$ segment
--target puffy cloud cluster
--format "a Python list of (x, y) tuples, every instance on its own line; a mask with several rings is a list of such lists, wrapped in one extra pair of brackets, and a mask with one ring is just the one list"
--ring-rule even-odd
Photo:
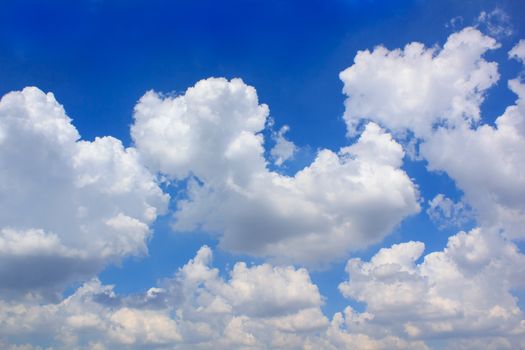
[[(313, 163), (291, 177), (269, 170), (265, 159), (262, 131), (267, 121), (269, 111), (267, 106), (259, 104), (255, 90), (238, 79), (231, 80), (211, 78), (200, 82), (178, 97), (164, 97), (151, 91), (144, 95), (136, 106), (132, 133), (137, 149), (151, 167), (174, 179), (190, 179), (186, 199), (178, 201), (174, 229), (178, 231), (191, 231), (197, 229), (220, 233), (220, 245), (228, 250), (295, 262), (312, 264), (325, 263), (344, 255), (351, 249), (361, 248), (381, 240), (405, 217), (419, 211), (417, 188), (400, 168), (404, 154), (401, 146), (375, 124), (369, 124), (356, 144), (341, 149), (339, 153), (324, 149), (319, 151)], [(280, 163), (290, 155), (290, 145), (284, 142), (282, 129), (274, 154)]]
[(461, 232), (451, 237), (445, 249), (422, 256), (425, 244), (418, 242), (409, 242), (382, 249), (368, 261), (352, 258), (347, 265), (349, 279), (338, 286), (344, 295), (366, 304), (366, 311), (358, 312), (349, 307), (338, 313), (329, 321), (320, 309), (324, 301), (305, 269), (284, 266), (235, 264), (226, 280), (212, 264), (212, 251), (205, 246), (171, 278), (164, 280), (143, 294), (120, 296), (114, 293), (112, 286), (104, 286), (96, 279), (86, 283), (73, 294), (57, 304), (21, 303), (1, 301), (0, 307), (0, 337), (7, 348), (29, 344), (47, 344), (56, 349), (124, 349), (130, 346), (148, 349), (168, 348), (179, 349), (378, 349), (476, 349), (482, 344), (485, 349), (524, 349), (525, 331), (524, 315), (511, 291), (525, 288), (525, 257), (512, 242), (495, 233), (475, 229), (470, 232)]
[(161, 288), (152, 288), (145, 294), (124, 298), (117, 296), (110, 286), (103, 286), (96, 280), (86, 283), (72, 295), (58, 304), (36, 305), (18, 305), (3, 303), (0, 314), (0, 333), (13, 344), (24, 341), (45, 338), (57, 348), (71, 348), (77, 346), (89, 348), (98, 343), (101, 348), (125, 348), (130, 345), (151, 348), (176, 345), (182, 348), (216, 348), (233, 349), (249, 347), (254, 348), (261, 342), (278, 342), (286, 338), (282, 333), (289, 334), (312, 331), (326, 326), (328, 322), (319, 309), (322, 301), (316, 286), (312, 284), (307, 272), (303, 269), (281, 268), (264, 265), (249, 267), (242, 263), (236, 264), (230, 274), (228, 282), (220, 278), (218, 270), (210, 266), (212, 255), (210, 248), (204, 247), (173, 278), (163, 282)]
[[(477, 212), (478, 221), (484, 226), (491, 227), (503, 228), (510, 237), (525, 237), (525, 200), (525, 155), (523, 151), (525, 147), (525, 85), (518, 79), (509, 80), (509, 87), (518, 97), (516, 104), (508, 107), (502, 115), (496, 119), (495, 126), (484, 124), (474, 128), (463, 125), (453, 129), (441, 128), (423, 142), (420, 147), (421, 154), (429, 161), (429, 170), (438, 170), (445, 171), (465, 193), (465, 199)], [(518, 44), (511, 52), (519, 52)]]
[[(163, 96), (150, 90), (136, 104), (131, 132), (135, 146), (127, 148), (110, 136), (84, 142), (54, 97), (35, 88), (9, 93), (0, 103), (0, 347), (12, 350), (33, 349), (274, 349), (525, 349), (525, 319), (514, 292), (525, 288), (525, 257), (511, 239), (525, 236), (525, 104), (525, 85), (518, 79), (510, 80), (509, 87), (519, 98), (491, 125), (483, 124), (479, 109), (486, 92), (498, 79), (497, 64), (483, 59), (484, 53), (500, 45), (472, 27), (451, 35), (441, 50), (413, 43), (392, 52), (383, 47), (357, 53), (354, 64), (341, 74), (347, 96), (345, 117), (350, 135), (360, 132), (356, 143), (336, 151), (321, 149), (312, 163), (292, 176), (271, 170), (266, 161), (263, 132), (270, 122), (268, 106), (259, 103), (255, 89), (240, 81), (212, 78), (200, 81), (180, 96)], [(151, 222), (166, 211), (169, 198), (159, 187), (155, 174), (187, 186), (178, 195), (172, 219), (175, 232), (202, 230), (218, 234), (221, 248), (284, 262), (319, 265), (345, 256), (348, 252), (380, 241), (406, 217), (420, 211), (417, 187), (402, 168), (405, 151), (393, 136), (409, 139), (408, 145), (419, 145), (419, 155), (428, 162), (428, 169), (446, 172), (464, 192), (464, 205), (439, 194), (430, 202), (429, 215), (439, 223), (464, 223), (467, 203), (474, 209), (480, 228), (451, 236), (445, 249), (424, 255), (425, 244), (413, 241), (382, 249), (368, 261), (356, 258), (347, 263), (348, 280), (338, 286), (342, 294), (366, 305), (362, 313), (347, 307), (329, 320), (321, 310), (324, 300), (305, 268), (281, 265), (236, 263), (226, 275), (212, 266), (212, 249), (204, 247), (172, 276), (142, 294), (118, 296), (113, 289), (94, 278), (60, 301), (54, 293), (71, 281), (88, 280), (106, 264), (130, 255), (146, 254)], [(276, 146), (268, 152), (277, 167), (292, 157), (297, 147), (285, 138), (286, 127), (272, 134)], [(522, 41), (509, 52), (509, 57), (525, 61)], [(53, 302), (41, 297), (55, 295)]]
[(498, 80), (497, 63), (485, 61), (482, 56), (486, 51), (498, 48), (499, 44), (493, 39), (484, 35), (474, 28), (467, 28), (459, 32), (452, 34), (442, 48), (426, 48), (423, 44), (415, 42), (406, 45), (404, 49), (389, 50), (381, 46), (377, 47), (371, 52), (367, 50), (358, 52), (354, 59), (354, 64), (339, 74), (344, 84), (343, 92), (347, 95), (344, 117), (350, 134), (354, 134), (362, 120), (373, 120), (399, 134), (409, 131), (419, 137), (425, 137), (431, 134), (434, 127), (441, 125), (452, 127), (466, 123), (472, 124), (480, 120), (480, 104), (483, 100), (485, 91)]
[(422, 256), (424, 244), (420, 242), (409, 242), (382, 249), (367, 262), (352, 258), (347, 265), (350, 280), (338, 286), (345, 296), (366, 303), (366, 311), (355, 316), (360, 321), (356, 328), (361, 331), (371, 333), (384, 331), (385, 326), (391, 334), (410, 339), (452, 339), (443, 347), (449, 349), (466, 349), (466, 337), (486, 338), (485, 349), (524, 349), (525, 327), (524, 315), (511, 291), (525, 288), (525, 257), (512, 242), (495, 233), (475, 229), (470, 232), (462, 232), (450, 237), (446, 248), (442, 251), (430, 253), (417, 263)]
[(344, 316), (338, 313), (331, 322), (321, 313), (322, 298), (305, 269), (265, 264), (249, 266), (241, 262), (235, 264), (227, 279), (221, 278), (219, 270), (211, 266), (212, 252), (208, 247), (202, 247), (193, 258), (177, 272), (173, 278), (162, 281), (158, 287), (152, 288), (142, 295), (118, 296), (111, 286), (104, 286), (96, 279), (86, 283), (73, 294), (58, 304), (20, 304), (0, 302), (0, 338), (7, 349), (34, 349), (26, 344), (48, 344), (54, 349), (125, 349), (130, 347), (149, 349), (169, 348), (174, 349), (353, 349), (428, 349), (421, 341), (404, 340), (392, 335), (375, 338), (365, 334), (349, 333), (345, 326), (354, 316), (348, 308)]
[[(518, 97), (516, 104), (507, 108), (504, 114), (497, 119), (494, 126), (480, 123), (480, 107), (487, 89), (495, 83), (499, 77), (496, 63), (486, 61), (483, 57), (485, 51), (499, 47), (495, 40), (472, 28), (467, 28), (450, 36), (442, 49), (427, 49), (420, 43), (411, 43), (402, 50), (389, 51), (381, 46), (372, 52), (366, 51), (357, 53), (354, 64), (339, 75), (344, 83), (344, 91), (347, 95), (345, 117), (350, 130), (354, 130), (361, 120), (374, 120), (399, 135), (412, 133), (419, 141), (420, 156), (427, 160), (429, 170), (445, 171), (465, 194), (465, 201), (475, 209), (479, 223), (487, 227), (503, 228), (510, 237), (523, 237), (525, 224), (525, 160), (523, 150), (525, 146), (525, 109), (524, 105), (525, 87), (518, 79), (509, 81), (509, 87)], [(522, 59), (522, 41), (509, 53), (510, 57)]]
[[(380, 251), (368, 262), (357, 259), (350, 260), (347, 266), (349, 281), (341, 284), (340, 289), (344, 296), (366, 303), (366, 311), (355, 314), (354, 330), (370, 335), (386, 333), (406, 339), (422, 339), (434, 348), (461, 349), (522, 349), (525, 338), (525, 320), (513, 291), (524, 289), (524, 257), (509, 239), (524, 237), (525, 217), (525, 157), (525, 113), (524, 104), (525, 88), (519, 79), (509, 80), (509, 87), (518, 97), (516, 104), (508, 107), (492, 126), (481, 122), (480, 107), (487, 89), (495, 83), (499, 77), (496, 63), (483, 59), (485, 51), (499, 47), (495, 40), (472, 28), (467, 28), (450, 36), (442, 49), (428, 49), (418, 43), (409, 44), (404, 49), (390, 51), (382, 47), (358, 53), (352, 66), (340, 74), (347, 95), (345, 117), (351, 134), (364, 120), (376, 122), (390, 130), (398, 137), (409, 139), (408, 145), (419, 144), (419, 157), (428, 161), (428, 170), (444, 171), (464, 193), (463, 202), (455, 203), (440, 194), (430, 201), (429, 215), (441, 225), (464, 221), (465, 205), (471, 206), (481, 227), (468, 233), (462, 232), (450, 237), (446, 249), (423, 256), (424, 244), (420, 242), (403, 243)], [(521, 40), (509, 53), (509, 57), (523, 60)]]
[(157, 185), (153, 175), (139, 162), (137, 152), (132, 148), (124, 148), (120, 141), (111, 137), (97, 138), (93, 141), (83, 141), (62, 108), (51, 93), (46, 94), (36, 88), (25, 88), (24, 90), (7, 94), (0, 101), (0, 278), (0, 292), (6, 295), (17, 295), (29, 292), (52, 292), (67, 282), (90, 276), (110, 261), (116, 261), (127, 255), (141, 255), (147, 252), (147, 240), (150, 235), (149, 225), (157, 216), (165, 211), (168, 198)]

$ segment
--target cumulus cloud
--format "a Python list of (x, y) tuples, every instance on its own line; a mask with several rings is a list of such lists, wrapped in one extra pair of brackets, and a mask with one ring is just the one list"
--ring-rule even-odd
[[(84, 142), (54, 97), (33, 87), (8, 94), (0, 101), (0, 243), (0, 347), (14, 350), (31, 349), (181, 349), (525, 349), (525, 319), (514, 292), (525, 289), (525, 257), (511, 239), (525, 236), (524, 170), (525, 129), (524, 86), (519, 79), (510, 80), (509, 87), (519, 98), (491, 125), (483, 124), (479, 109), (486, 92), (498, 79), (497, 65), (482, 58), (484, 53), (500, 45), (472, 27), (451, 35), (441, 50), (413, 43), (392, 52), (382, 47), (358, 53), (353, 65), (340, 74), (347, 95), (345, 116), (350, 136), (360, 132), (356, 142), (337, 151), (321, 149), (312, 163), (294, 175), (284, 175), (269, 169), (265, 155), (263, 131), (269, 120), (268, 106), (259, 103), (255, 89), (241, 81), (212, 78), (200, 81), (180, 96), (163, 96), (150, 90), (136, 105), (131, 133), (136, 147), (124, 148), (121, 142), (109, 136)], [(347, 262), (348, 279), (338, 286), (343, 295), (365, 305), (363, 312), (347, 307), (329, 319), (321, 310), (324, 300), (306, 269), (281, 264), (290, 262), (317, 265), (326, 263), (385, 238), (405, 217), (420, 211), (417, 187), (402, 168), (405, 150), (393, 137), (400, 137), (410, 145), (417, 145), (430, 170), (445, 171), (464, 192), (464, 202), (455, 203), (441, 193), (429, 202), (428, 214), (437, 221), (463, 223), (467, 204), (471, 206), (481, 227), (451, 236), (445, 249), (424, 255), (425, 243), (412, 241), (381, 249), (369, 260), (354, 258)], [(271, 258), (272, 262), (254, 265), (238, 262), (224, 274), (213, 266), (213, 251), (205, 246), (170, 278), (164, 279), (143, 294), (121, 295), (94, 278), (65, 298), (43, 299), (68, 282), (89, 278), (104, 265), (130, 255), (146, 254), (151, 222), (166, 210), (168, 196), (161, 191), (152, 172), (187, 185), (184, 193), (177, 196), (173, 227), (177, 232), (203, 230), (217, 234), (223, 249)], [(277, 166), (293, 155), (294, 144), (285, 139), (286, 127), (276, 133), (276, 147), (268, 152)], [(508, 56), (523, 61), (523, 41), (510, 51)]]
[(482, 56), (486, 51), (500, 47), (496, 41), (473, 28), (466, 28), (459, 32), (452, 34), (441, 49), (437, 47), (427, 48), (422, 44), (416, 42), (408, 44), (402, 49), (389, 50), (382, 46), (377, 47), (372, 51), (359, 51), (354, 59), (354, 64), (340, 73), (340, 77), (344, 84), (343, 92), (346, 96), (344, 118), (347, 124), (349, 134), (355, 134), (361, 120), (372, 120), (399, 134), (410, 131), (418, 137), (427, 137), (437, 125), (455, 126), (467, 123), (477, 123), (480, 119), (480, 104), (483, 100), (485, 91), (498, 80), (497, 64), (483, 60)]
[[(343, 294), (366, 304), (366, 311), (357, 315), (362, 321), (356, 329), (371, 334), (387, 329), (390, 334), (409, 339), (451, 338), (444, 347), (448, 349), (463, 349), (468, 337), (486, 338), (486, 345), (482, 348), (499, 349), (523, 349), (525, 334), (524, 315), (511, 291), (524, 288), (525, 267), (525, 257), (514, 244), (496, 233), (477, 228), (469, 232), (462, 232), (450, 237), (446, 248), (442, 251), (430, 253), (422, 258), (424, 244), (420, 242), (409, 242), (382, 249), (367, 262), (357, 259), (351, 259), (346, 267), (350, 280), (338, 286)], [(502, 341), (510, 346), (500, 346)]]
[(465, 126), (452, 129), (440, 128), (419, 147), (423, 157), (428, 160), (430, 170), (438, 170), (445, 171), (465, 193), (465, 200), (475, 209), (478, 220), (483, 226), (504, 228), (510, 237), (524, 237), (525, 217), (525, 159), (522, 151), (525, 147), (525, 86), (516, 79), (509, 82), (509, 88), (519, 96), (515, 106), (508, 106), (503, 115), (497, 118), (494, 126), (484, 124), (475, 129)]
[[(417, 188), (400, 168), (404, 154), (400, 145), (375, 124), (369, 124), (357, 143), (341, 149), (339, 153), (324, 149), (319, 151), (313, 163), (291, 177), (268, 170), (265, 158), (262, 133), (269, 114), (268, 106), (258, 103), (255, 88), (246, 85), (239, 79), (228, 80), (212, 78), (201, 81), (178, 97), (164, 97), (154, 92), (147, 92), (136, 105), (132, 135), (138, 150), (150, 166), (174, 179), (189, 179), (187, 198), (178, 202), (173, 228), (177, 231), (191, 231), (199, 228), (211, 232), (219, 233), (221, 246), (228, 250), (302, 263), (324, 263), (345, 255), (349, 250), (360, 248), (381, 240), (405, 217), (419, 211)], [(281, 138), (285, 130), (280, 131)]]
[(11, 344), (33, 339), (53, 343), (58, 349), (75, 347), (88, 348), (91, 343), (113, 349), (142, 346), (147, 348), (170, 347), (185, 349), (206, 349), (210, 348), (229, 349), (277, 347), (302, 343), (302, 335), (312, 334), (327, 327), (328, 321), (319, 308), (323, 302), (317, 287), (311, 283), (307, 270), (290, 267), (278, 267), (265, 264), (254, 266), (238, 263), (232, 268), (228, 281), (220, 277), (219, 270), (211, 266), (212, 253), (209, 247), (202, 247), (192, 259), (176, 273), (174, 277), (163, 281), (159, 287), (150, 289), (146, 294), (129, 297), (121, 297), (115, 294), (112, 286), (103, 286), (97, 279), (86, 283), (72, 295), (57, 304), (22, 304), (3, 302), (0, 308), (0, 338)]
[(76, 279), (89, 277), (107, 263), (129, 255), (145, 254), (147, 250), (146, 242), (150, 234), (149, 224), (161, 213), (165, 211), (168, 197), (158, 187), (153, 176), (138, 160), (138, 155), (133, 148), (124, 148), (120, 141), (111, 137), (97, 138), (93, 141), (83, 141), (60, 105), (51, 93), (46, 94), (36, 88), (25, 88), (24, 90), (7, 94), (0, 100), (0, 229), (0, 291), (12, 295), (28, 292), (46, 291), (53, 292), (57, 287)]
[[(483, 338), (484, 349), (521, 349), (525, 335), (524, 316), (511, 291), (525, 288), (525, 257), (514, 244), (497, 233), (476, 229), (451, 236), (445, 250), (423, 255), (424, 243), (409, 242), (382, 249), (368, 261), (352, 258), (347, 265), (349, 279), (338, 286), (344, 296), (365, 303), (366, 309), (359, 313), (348, 306), (329, 321), (320, 309), (324, 300), (305, 269), (265, 264), (249, 266), (242, 262), (236, 263), (225, 278), (212, 264), (213, 256), (211, 249), (205, 246), (171, 278), (164, 280), (143, 294), (120, 296), (113, 291), (113, 287), (103, 285), (96, 279), (86, 283), (67, 298), (56, 304), (43, 304), (27, 300), (23, 303), (2, 301), (0, 305), (0, 338), (7, 347), (50, 344), (56, 349), (123, 349), (127, 348), (222, 349), (420, 349), (440, 348), (455, 349), (476, 348), (470, 340)], [(438, 347), (431, 346), (435, 339), (442, 339)]]
[[(350, 129), (354, 129), (363, 120), (372, 120), (391, 130), (401, 137), (411, 135), (420, 140), (419, 146), (420, 156), (428, 161), (428, 170), (445, 171), (465, 194), (464, 199), (474, 210), (479, 223), (484, 226), (504, 229), (510, 237), (523, 237), (525, 224), (524, 179), (525, 169), (522, 149), (525, 149), (525, 112), (523, 99), (525, 89), (519, 79), (509, 80), (509, 87), (518, 97), (516, 104), (507, 108), (504, 114), (497, 119), (494, 126), (481, 123), (480, 106), (486, 92), (498, 79), (497, 64), (484, 60), (483, 55), (487, 50), (498, 48), (499, 44), (493, 39), (472, 28), (467, 28), (450, 36), (442, 49), (427, 49), (418, 43), (411, 43), (402, 50), (390, 50), (380, 47), (371, 52), (367, 51), (358, 53), (352, 66), (342, 72), (340, 76), (344, 83), (344, 91), (347, 95), (345, 117)], [(508, 55), (521, 60), (521, 41)]]

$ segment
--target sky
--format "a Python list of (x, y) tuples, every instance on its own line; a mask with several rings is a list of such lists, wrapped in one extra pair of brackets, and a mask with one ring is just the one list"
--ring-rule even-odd
[(9, 350), (198, 349), (525, 349), (525, 22), (525, 4), (520, 1), (379, 0), (283, 1), (237, 0), (213, 1), (121, 0), (37, 1), (1, 1), (0, 26), (0, 348)]

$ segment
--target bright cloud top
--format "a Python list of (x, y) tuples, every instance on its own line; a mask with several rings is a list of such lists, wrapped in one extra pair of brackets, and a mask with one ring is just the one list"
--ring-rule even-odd
[(415, 42), (406, 45), (404, 49), (389, 50), (380, 46), (371, 51), (359, 51), (352, 66), (341, 72), (340, 77), (344, 84), (343, 92), (347, 95), (344, 117), (350, 134), (355, 134), (360, 121), (364, 119), (373, 120), (398, 133), (410, 131), (418, 137), (428, 136), (436, 125), (455, 127), (466, 122), (471, 124), (480, 120), (480, 104), (483, 100), (484, 92), (498, 80), (497, 64), (483, 59), (482, 55), (489, 50), (497, 49), (500, 45), (493, 39), (472, 28), (467, 28), (450, 36), (442, 49), (436, 48), (426, 48), (423, 44)]

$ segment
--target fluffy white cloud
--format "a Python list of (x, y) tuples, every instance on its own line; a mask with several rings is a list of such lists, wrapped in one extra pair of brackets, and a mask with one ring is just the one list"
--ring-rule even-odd
[(320, 349), (327, 350), (337, 350), (341, 349), (350, 350), (356, 349), (379, 350), (402, 350), (406, 349), (421, 350), (428, 350), (429, 348), (423, 341), (406, 339), (383, 332), (378, 332), (374, 337), (362, 332), (358, 329), (367, 321), (368, 315), (360, 315), (356, 313), (348, 306), (344, 311), (336, 313), (333, 318), (328, 329), (317, 337), (313, 337), (306, 340), (303, 349), (312, 350)]
[(510, 237), (525, 237), (525, 215), (525, 155), (523, 151), (525, 147), (525, 86), (517, 80), (510, 80), (509, 88), (519, 96), (516, 105), (507, 107), (505, 113), (497, 119), (494, 126), (482, 125), (475, 129), (464, 126), (453, 129), (440, 128), (420, 146), (421, 155), (429, 161), (429, 170), (438, 170), (445, 171), (465, 193), (465, 199), (476, 211), (478, 220), (483, 226), (504, 228)]
[(354, 59), (354, 64), (339, 74), (344, 84), (343, 92), (347, 95), (344, 117), (347, 124), (349, 134), (354, 134), (362, 119), (373, 120), (397, 133), (412, 132), (418, 137), (424, 137), (430, 134), (436, 125), (457, 126), (465, 122), (474, 123), (480, 120), (480, 104), (483, 100), (484, 92), (496, 82), (499, 77), (496, 63), (486, 61), (481, 57), (486, 51), (500, 47), (495, 40), (472, 28), (467, 28), (450, 36), (442, 49), (436, 48), (426, 48), (423, 44), (415, 42), (406, 45), (404, 49), (389, 50), (381, 46), (377, 47), (371, 52), (367, 50), (358, 52)]
[[(480, 123), (480, 107), (486, 90), (498, 80), (497, 63), (485, 61), (482, 56), (487, 50), (499, 47), (494, 39), (483, 35), (477, 29), (467, 28), (450, 36), (442, 49), (425, 49), (420, 43), (411, 43), (402, 50), (389, 51), (381, 46), (372, 51), (358, 52), (353, 65), (340, 74), (345, 85), (344, 91), (347, 95), (345, 117), (351, 132), (363, 119), (376, 121), (401, 136), (405, 133), (412, 133), (419, 141), (420, 156), (428, 161), (428, 170), (445, 171), (465, 194), (464, 199), (474, 210), (480, 224), (486, 227), (503, 228), (510, 237), (523, 237), (525, 224), (525, 160), (523, 150), (525, 146), (525, 87), (518, 79), (510, 80), (509, 87), (518, 97), (516, 105), (508, 107), (503, 115), (497, 118), (494, 126)], [(521, 42), (508, 53), (510, 57), (521, 59)]]
[(112, 286), (103, 286), (96, 280), (86, 283), (67, 298), (57, 304), (40, 304), (34, 301), (14, 302), (0, 301), (0, 338), (6, 347), (51, 345), (56, 349), (125, 349), (130, 347), (149, 349), (167, 348), (180, 349), (378, 349), (468, 349), (477, 347), (469, 340), (483, 338), (484, 349), (521, 349), (525, 335), (525, 319), (511, 291), (525, 288), (525, 258), (513, 243), (497, 234), (476, 229), (468, 233), (461, 232), (451, 237), (445, 250), (423, 256), (424, 243), (409, 242), (382, 249), (366, 263), (358, 258), (348, 261), (349, 280), (339, 286), (343, 294), (366, 304), (366, 312), (357, 312), (349, 307), (335, 314), (330, 323), (320, 308), (324, 301), (305, 269), (265, 264), (249, 266), (241, 262), (235, 264), (226, 279), (212, 264), (212, 251), (205, 246), (171, 278), (163, 281), (143, 294), (128, 296), (116, 296)]
[(264, 170), (265, 162), (263, 156), (262, 135), (258, 134), (264, 128), (269, 111), (266, 105), (259, 105), (255, 89), (246, 85), (239, 79), (234, 79), (230, 82), (224, 79), (211, 78), (198, 82), (195, 86), (188, 89), (185, 94), (177, 97), (164, 97), (152, 91), (146, 93), (135, 107), (134, 122), (131, 129), (131, 133), (137, 147), (150, 167), (178, 179), (185, 179), (189, 174), (193, 174), (203, 181), (209, 182), (218, 181), (230, 181), (234, 183), (246, 181), (251, 172), (260, 172)]
[(51, 93), (46, 94), (36, 88), (26, 88), (21, 91), (8, 93), (0, 101), (0, 219), (0, 291), (12, 295), (22, 292), (52, 291), (66, 282), (91, 275), (108, 262), (117, 260), (128, 255), (146, 254), (147, 250), (146, 242), (150, 234), (149, 224), (161, 213), (165, 211), (168, 197), (158, 187), (154, 178), (139, 161), (134, 148), (124, 148), (119, 140), (110, 137), (96, 138), (93, 142), (79, 140), (80, 136), (61, 106)]
[[(443, 48), (428, 49), (416, 42), (394, 52), (383, 48), (358, 53), (354, 65), (341, 73), (347, 96), (345, 117), (351, 135), (364, 119), (362, 133), (355, 143), (336, 152), (321, 149), (312, 164), (290, 177), (268, 169), (262, 132), (268, 123), (268, 107), (258, 102), (256, 91), (239, 80), (211, 79), (200, 81), (182, 95), (169, 98), (150, 91), (136, 104), (132, 135), (137, 148), (124, 148), (118, 139), (106, 137), (84, 142), (54, 97), (31, 87), (5, 96), (0, 103), (0, 289), (4, 298), (0, 300), (0, 347), (13, 350), (72, 349), (356, 349), (525, 349), (525, 317), (513, 292), (525, 289), (525, 257), (509, 238), (525, 236), (525, 189), (522, 151), (525, 147), (525, 86), (517, 79), (508, 83), (519, 99), (492, 126), (480, 124), (480, 105), (487, 89), (498, 79), (496, 64), (485, 61), (481, 55), (499, 44), (470, 27), (450, 36)], [(42, 292), (54, 292), (66, 282), (90, 276), (105, 264), (133, 254), (145, 254), (152, 221), (166, 209), (167, 198), (143, 164), (172, 180), (188, 184), (185, 195), (179, 195), (173, 225), (176, 231), (204, 230), (218, 233), (221, 246), (232, 251), (309, 264), (325, 263), (384, 238), (404, 217), (419, 212), (417, 188), (401, 168), (405, 151), (382, 126), (420, 146), (420, 155), (427, 160), (429, 169), (446, 171), (465, 193), (464, 198), (474, 209), (482, 228), (453, 235), (444, 250), (423, 255), (425, 247), (422, 242), (409, 242), (382, 249), (368, 261), (352, 258), (346, 266), (350, 278), (338, 287), (345, 296), (367, 305), (362, 313), (348, 307), (330, 320), (320, 311), (324, 300), (305, 268), (237, 262), (225, 275), (212, 265), (213, 252), (205, 246), (173, 276), (142, 294), (121, 297), (95, 279), (86, 283), (67, 298), (53, 302), (40, 298)], [(429, 215), (455, 221), (463, 213), (464, 206), (440, 195), (430, 201)], [(283, 137), (287, 129), (280, 129), (270, 154), (278, 166), (294, 153), (295, 146)], [(508, 54), (523, 61), (523, 41)], [(11, 298), (25, 292), (24, 298)]]
[[(72, 295), (59, 303), (38, 305), (28, 302), (21, 304), (2, 302), (0, 321), (2, 327), (1, 336), (12, 344), (32, 343), (37, 345), (44, 344), (52, 344), (54, 348), (67, 349), (79, 347), (83, 349), (112, 348), (113, 344), (122, 346), (161, 345), (180, 340), (180, 335), (175, 321), (171, 319), (167, 311), (137, 309), (119, 305), (117, 298), (110, 286), (102, 286), (96, 279), (85, 284)], [(115, 301), (114, 307), (107, 306), (111, 301)]]
[(220, 246), (232, 251), (271, 257), (275, 259), (312, 264), (324, 263), (345, 255), (349, 250), (360, 248), (381, 240), (405, 217), (419, 211), (417, 188), (400, 168), (404, 154), (401, 146), (375, 124), (369, 124), (356, 144), (344, 148), (337, 154), (329, 150), (320, 150), (313, 163), (293, 176), (287, 176), (268, 170), (264, 155), (262, 131), (266, 123), (269, 111), (266, 105), (259, 105), (255, 90), (239, 80), (211, 79), (201, 81), (178, 97), (163, 97), (153, 92), (147, 93), (135, 107), (135, 122), (131, 130), (137, 148), (149, 165), (176, 180), (189, 177), (188, 198), (178, 202), (174, 226), (175, 231), (191, 231), (197, 229), (220, 233)]
[[(462, 349), (466, 337), (487, 337), (486, 344), (496, 344), (489, 349), (523, 349), (525, 337), (525, 319), (511, 291), (525, 288), (525, 257), (514, 244), (496, 233), (475, 229), (468, 233), (462, 232), (449, 238), (447, 246), (443, 251), (430, 253), (424, 257), (421, 263), (416, 263), (422, 256), (424, 244), (420, 242), (408, 242), (381, 249), (368, 263), (355, 258), (348, 262), (349, 281), (342, 283), (339, 288), (344, 295), (366, 303), (366, 311), (355, 316), (362, 321), (355, 326), (357, 331), (373, 334), (386, 329), (390, 334), (409, 339), (451, 338), (444, 348), (451, 349)], [(509, 347), (497, 345), (502, 341), (509, 343)]]
[(326, 328), (329, 322), (320, 310), (322, 299), (316, 286), (311, 283), (307, 270), (288, 267), (277, 267), (266, 264), (248, 267), (245, 263), (237, 263), (233, 268), (227, 281), (220, 276), (219, 270), (211, 266), (212, 252), (208, 247), (202, 247), (194, 258), (187, 263), (173, 278), (162, 282), (160, 288), (153, 288), (143, 295), (123, 298), (116, 295), (111, 286), (103, 286), (96, 280), (86, 283), (72, 295), (57, 304), (34, 304), (28, 301), (22, 304), (11, 302), (1, 302), (0, 313), (0, 338), (11, 344), (52, 344), (57, 348), (89, 348), (94, 344), (114, 349), (131, 347), (193, 349), (296, 348), (303, 344), (304, 338)]

